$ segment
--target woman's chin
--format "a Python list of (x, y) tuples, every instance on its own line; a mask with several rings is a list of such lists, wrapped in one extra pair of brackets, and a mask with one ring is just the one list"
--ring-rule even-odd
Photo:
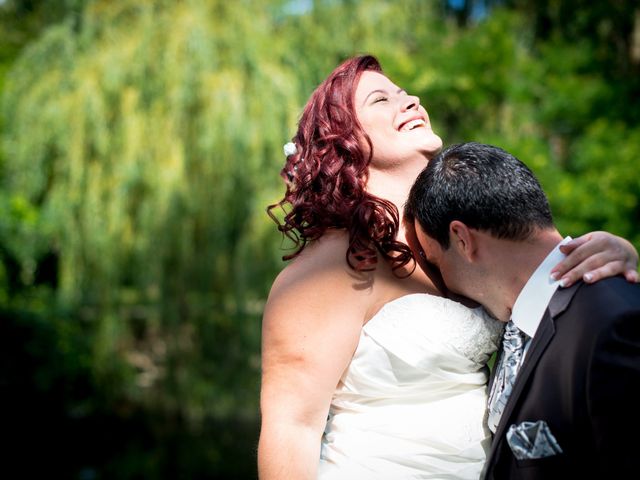
[(443, 143), (439, 136), (433, 134), (430, 138), (425, 141), (421, 149), (423, 154), (430, 159), (439, 153), (443, 146)]

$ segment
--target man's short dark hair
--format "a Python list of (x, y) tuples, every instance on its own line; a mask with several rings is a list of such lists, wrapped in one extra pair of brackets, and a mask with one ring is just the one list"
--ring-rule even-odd
[(553, 228), (553, 220), (547, 199), (538, 181), (529, 168), (511, 154), (494, 146), (472, 142), (450, 146), (432, 159), (416, 180), (410, 192), (405, 209), (405, 220), (412, 222), (416, 219), (427, 234), (439, 242), (444, 249), (449, 248), (449, 226), (452, 221), (459, 220), (471, 228), (487, 231), (495, 237), (514, 240), (524, 240), (536, 230)]

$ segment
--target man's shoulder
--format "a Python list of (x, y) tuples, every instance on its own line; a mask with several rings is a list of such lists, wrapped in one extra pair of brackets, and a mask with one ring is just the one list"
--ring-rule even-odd
[(622, 277), (613, 277), (591, 284), (581, 283), (576, 286), (574, 291), (570, 288), (566, 290), (559, 290), (556, 295), (570, 295), (566, 308), (559, 316), (567, 319), (572, 318), (579, 322), (581, 329), (592, 330), (594, 334), (598, 331), (606, 330), (620, 318), (637, 317), (640, 322), (640, 284), (629, 283)]
[(606, 301), (607, 305), (634, 308), (640, 308), (640, 284), (631, 283), (621, 276), (616, 276), (599, 281), (592, 284), (581, 283), (576, 292), (573, 301), (595, 304)]

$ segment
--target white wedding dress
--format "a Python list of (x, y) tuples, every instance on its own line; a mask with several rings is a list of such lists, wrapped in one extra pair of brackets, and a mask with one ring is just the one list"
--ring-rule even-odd
[(322, 480), (347, 479), (479, 479), (490, 442), (490, 435), (486, 425), (486, 385), (488, 377), (487, 360), (498, 347), (504, 324), (490, 318), (482, 309), (470, 309), (454, 301), (425, 294), (413, 294), (401, 297), (385, 305), (363, 328), (353, 359), (343, 375), (332, 400), (328, 421), (322, 441), (318, 478)]

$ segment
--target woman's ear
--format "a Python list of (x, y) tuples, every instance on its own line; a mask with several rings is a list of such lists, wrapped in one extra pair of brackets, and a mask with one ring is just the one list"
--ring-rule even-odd
[(472, 262), (476, 259), (478, 246), (476, 235), (474, 230), (470, 229), (467, 225), (460, 221), (454, 220), (449, 224), (450, 248), (455, 248), (461, 256), (465, 258), (467, 261)]

